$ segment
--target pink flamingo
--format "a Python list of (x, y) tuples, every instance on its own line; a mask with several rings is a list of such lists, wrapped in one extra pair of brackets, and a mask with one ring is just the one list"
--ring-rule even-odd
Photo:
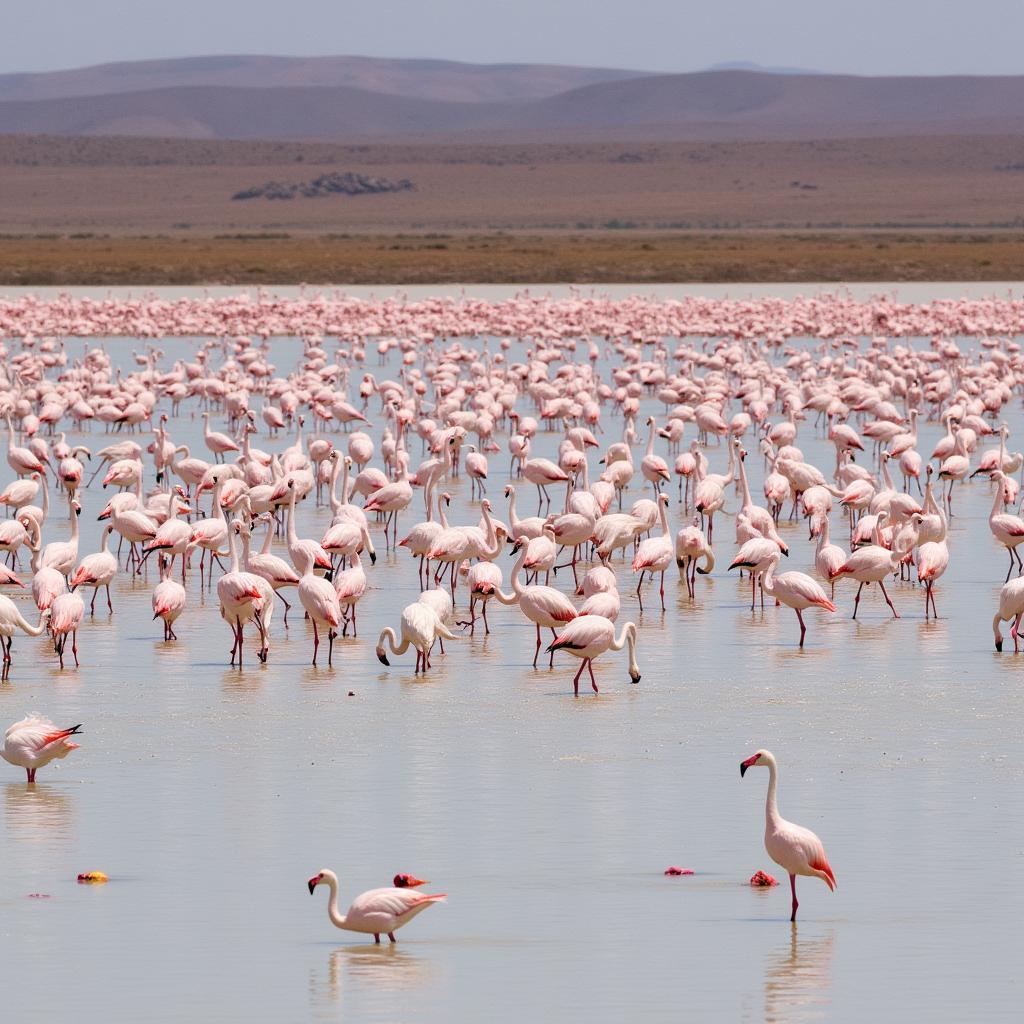
[(61, 593), (52, 603), (49, 626), (53, 639), (55, 652), (58, 656), (60, 668), (64, 668), (63, 656), (67, 639), (70, 634), (72, 641), (72, 650), (76, 667), (79, 667), (77, 640), (77, 631), (83, 619), (85, 610), (84, 602), (80, 596), (72, 592)]
[(185, 588), (179, 583), (171, 578), (171, 559), (164, 555), (160, 555), (160, 570), (161, 580), (154, 589), (152, 596), (153, 619), (159, 618), (163, 621), (164, 642), (178, 639), (173, 628), (174, 623), (185, 609), (187, 598)]
[(63, 759), (75, 749), (79, 749), (79, 744), (72, 742), (69, 737), (81, 734), (82, 724), (63, 729), (57, 729), (51, 721), (40, 716), (31, 715), (13, 724), (6, 730), (0, 755), (9, 763), (26, 770), (28, 783), (34, 783), (37, 770), (56, 759)]
[[(556, 630), (577, 616), (577, 611), (570, 601), (559, 590), (546, 586), (535, 585), (523, 587), (518, 577), (526, 559), (526, 542), (521, 538), (514, 543), (513, 551), (519, 551), (519, 558), (512, 571), (511, 580), (513, 591), (510, 595), (497, 589), (494, 596), (504, 605), (518, 604), (523, 613), (536, 627), (536, 644), (533, 668), (537, 668), (537, 661), (541, 647), (541, 627), (549, 628), (556, 637)], [(553, 668), (553, 651), (548, 665)]]
[(823, 845), (815, 833), (783, 819), (778, 811), (776, 799), (777, 777), (777, 763), (775, 758), (768, 750), (760, 750), (739, 764), (742, 779), (747, 769), (754, 766), (767, 767), (770, 772), (766, 804), (765, 848), (772, 860), (789, 873), (792, 895), (792, 911), (790, 920), (795, 922), (798, 906), (796, 891), (796, 875), (821, 878), (832, 891), (836, 888), (836, 879), (827, 859)]
[(116, 575), (118, 567), (118, 560), (108, 549), (109, 538), (114, 526), (108, 525), (103, 532), (100, 551), (86, 556), (75, 570), (70, 579), (70, 585), (72, 590), (80, 586), (91, 586), (94, 592), (90, 606), (90, 615), (94, 614), (94, 608), (96, 597), (101, 586), (105, 588), (109, 613), (113, 612), (109, 587)]
[(553, 652), (563, 650), (582, 660), (580, 667), (573, 680), (574, 695), (578, 696), (580, 677), (585, 667), (589, 672), (593, 690), (599, 692), (593, 672), (592, 661), (608, 650), (619, 651), (628, 645), (630, 681), (635, 684), (640, 682), (641, 677), (635, 654), (637, 631), (635, 623), (626, 622), (618, 637), (615, 636), (614, 624), (604, 616), (588, 614), (578, 616), (566, 624), (549, 646), (548, 651)]
[(345, 915), (341, 914), (338, 907), (338, 879), (334, 872), (325, 869), (309, 879), (307, 883), (311, 896), (319, 884), (326, 884), (329, 889), (328, 916), (332, 924), (337, 928), (364, 934), (373, 934), (375, 944), (380, 944), (380, 935), (386, 933), (391, 943), (397, 942), (394, 932), (403, 927), (428, 907), (446, 899), (446, 894), (426, 894), (415, 892), (412, 886), (374, 889), (363, 893), (354, 900)]
[(770, 597), (795, 610), (801, 629), (799, 646), (803, 648), (806, 629), (802, 614), (803, 610), (810, 607), (818, 607), (834, 613), (837, 608), (826, 595), (820, 585), (808, 575), (798, 571), (789, 571), (776, 576), (775, 572), (781, 555), (777, 551), (769, 560), (762, 579), (762, 590)]

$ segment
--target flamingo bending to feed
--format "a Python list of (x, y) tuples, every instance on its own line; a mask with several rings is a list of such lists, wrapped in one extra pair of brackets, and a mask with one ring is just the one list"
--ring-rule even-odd
[(999, 626), (1002, 621), (1014, 620), (1011, 630), (1011, 635), (1014, 642), (1014, 652), (1019, 654), (1019, 631), (1024, 614), (1024, 577), (1018, 577), (1005, 583), (1000, 591), (998, 611), (993, 618), (992, 625), (995, 638), (995, 648), (998, 652), (1002, 652), (1003, 638)]
[(403, 655), (411, 645), (416, 649), (417, 653), (415, 672), (425, 671), (431, 667), (429, 656), (434, 643), (437, 638), (453, 640), (458, 639), (440, 619), (432, 606), (420, 600), (408, 605), (403, 609), (400, 626), (401, 642), (399, 643), (395, 631), (390, 627), (386, 627), (380, 634), (376, 648), (376, 654), (380, 662), (386, 666), (391, 666), (386, 654), (385, 641), (387, 641), (393, 655)]
[(372, 934), (376, 944), (380, 944), (380, 935), (386, 933), (391, 943), (398, 942), (393, 932), (407, 924), (415, 917), (430, 906), (446, 899), (446, 894), (425, 894), (414, 891), (415, 886), (372, 889), (356, 897), (345, 915), (340, 914), (338, 906), (338, 879), (334, 872), (325, 869), (309, 879), (307, 884), (311, 896), (319, 884), (325, 884), (329, 887), (328, 917), (337, 928), (364, 934)]
[(24, 619), (14, 602), (4, 595), (0, 595), (0, 645), (3, 649), (3, 660), (2, 679), (6, 680), (9, 676), (10, 666), (12, 662), (11, 649), (15, 632), (20, 630), (30, 636), (37, 637), (43, 633), (50, 618), (51, 612), (49, 608), (42, 611), (37, 625), (33, 626)]
[(620, 634), (616, 639), (613, 622), (603, 616), (590, 614), (578, 616), (566, 624), (547, 650), (553, 653), (558, 650), (564, 650), (583, 661), (573, 680), (574, 695), (578, 697), (580, 676), (585, 668), (589, 671), (593, 690), (599, 692), (593, 672), (592, 665), (593, 660), (609, 649), (617, 651), (628, 645), (630, 681), (634, 684), (639, 683), (641, 676), (635, 654), (637, 630), (634, 622), (625, 623)]
[(821, 878), (833, 891), (836, 887), (835, 876), (828, 862), (822, 842), (812, 831), (785, 820), (779, 814), (776, 801), (777, 775), (777, 762), (772, 753), (766, 750), (760, 750), (740, 763), (741, 779), (748, 768), (755, 766), (767, 767), (770, 773), (766, 803), (765, 848), (772, 860), (789, 873), (792, 895), (792, 911), (790, 920), (795, 922), (798, 905), (796, 893), (796, 875)]
[(28, 783), (34, 783), (37, 770), (56, 759), (62, 759), (80, 746), (69, 737), (81, 734), (82, 724), (58, 730), (50, 720), (36, 715), (31, 715), (10, 726), (6, 731), (0, 755), (9, 763), (26, 770)]
[(60, 668), (64, 668), (63, 656), (68, 636), (72, 638), (72, 649), (76, 667), (80, 666), (77, 651), (77, 631), (84, 617), (85, 605), (80, 595), (72, 592), (66, 592), (59, 595), (53, 602), (50, 609), (51, 615), (49, 625), (54, 644), (54, 649), (58, 656)]

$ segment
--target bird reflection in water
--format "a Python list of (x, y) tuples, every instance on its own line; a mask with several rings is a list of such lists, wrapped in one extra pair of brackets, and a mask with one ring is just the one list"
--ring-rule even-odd
[(830, 1001), (831, 967), (834, 933), (829, 933), (822, 937), (798, 939), (797, 923), (792, 923), (788, 948), (767, 956), (764, 987), (764, 1020), (768, 1023), (823, 1020), (827, 1018)]
[[(405, 993), (408, 989), (420, 987), (428, 979), (430, 972), (428, 963), (402, 949), (400, 945), (385, 944), (378, 946), (371, 944), (337, 948), (328, 957), (326, 986), (317, 977), (312, 980), (312, 994), (315, 1002), (339, 1004), (346, 995), (349, 1002), (363, 1005), (372, 1000), (377, 1011), (383, 1013), (390, 1019), (390, 1011), (400, 1015), (405, 1004)], [(402, 993), (401, 999), (391, 1008), (386, 1005), (390, 993)]]
[(27, 784), (23, 782), (5, 785), (5, 821), (8, 835), (17, 841), (51, 843), (59, 839), (65, 839), (70, 835), (74, 804), (70, 797), (51, 785), (37, 783)]

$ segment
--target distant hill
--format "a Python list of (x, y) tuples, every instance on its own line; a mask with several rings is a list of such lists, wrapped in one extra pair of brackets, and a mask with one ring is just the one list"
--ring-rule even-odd
[(590, 84), (646, 76), (644, 71), (534, 64), (481, 65), (441, 60), (372, 58), (356, 56), (292, 57), (254, 55), (216, 55), (173, 59), (115, 63), (55, 72), (0, 75), (0, 100), (19, 101), (106, 95), (201, 86), (252, 88), (346, 87), (393, 95), (454, 102), (486, 102), (541, 98)]
[[(392, 67), (389, 90), (341, 85), (270, 85), (191, 84), (45, 99), (10, 99), (0, 102), (0, 133), (155, 136), (198, 138), (337, 139), (402, 137), (579, 139), (642, 137), (672, 139), (785, 139), (932, 134), (1009, 134), (1024, 131), (1024, 77), (875, 77), (723, 71), (646, 76), (595, 69), (542, 69), (551, 88), (559, 77), (621, 75), (537, 96), (510, 95), (535, 73), (529, 66), (494, 68), (426, 62), (382, 62), (400, 65), (408, 85), (421, 63), (439, 91), (444, 83), (464, 98), (457, 101), (430, 95), (426, 88), (411, 96), (397, 93), (397, 71)], [(144, 65), (112, 65), (142, 76), (135, 80), (152, 84), (152, 62)], [(200, 67), (194, 74), (243, 75), (243, 68)], [(485, 99), (487, 91), (499, 89), (497, 75), (504, 83), (502, 100)], [(156, 62), (173, 66), (183, 75), (182, 62)], [(279, 58), (260, 58), (275, 66)], [(203, 58), (215, 62), (236, 58)]]

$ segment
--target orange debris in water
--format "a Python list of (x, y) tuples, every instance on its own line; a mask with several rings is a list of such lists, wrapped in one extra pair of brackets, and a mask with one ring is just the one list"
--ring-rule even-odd
[(90, 872), (80, 873), (77, 877), (78, 883), (104, 883), (109, 880), (107, 875), (102, 872), (94, 871)]

